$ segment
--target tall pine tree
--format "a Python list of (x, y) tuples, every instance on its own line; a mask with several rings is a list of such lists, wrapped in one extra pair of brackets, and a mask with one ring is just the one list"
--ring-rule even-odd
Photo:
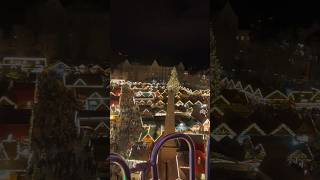
[(216, 42), (214, 36), (212, 26), (210, 29), (210, 70), (211, 82), (210, 87), (211, 95), (210, 100), (211, 98), (211, 103), (210, 103), (212, 108), (214, 107), (213, 102), (219, 95), (220, 94), (221, 86), (221, 78), (222, 72), (223, 70), (221, 65), (219, 59), (216, 54)]
[(134, 99), (134, 94), (129, 85), (128, 84), (124, 84), (121, 89), (120, 104), (120, 121), (117, 125), (113, 127), (111, 137), (111, 142), (113, 151), (119, 153), (125, 157), (128, 157), (128, 153), (130, 149), (138, 140), (139, 136), (142, 131), (141, 119), (139, 112), (138, 106), (135, 104)]
[(56, 79), (55, 75), (43, 74), (39, 82), (37, 94), (37, 104), (35, 105), (30, 129), (32, 155), (29, 166), (32, 179), (37, 180), (44, 180), (89, 179), (95, 172), (94, 161), (90, 153), (91, 152), (84, 147), (88, 146), (81, 144), (81, 138), (78, 138), (75, 123), (75, 113), (78, 109), (79, 105), (75, 97), (74, 91), (65, 88), (62, 82)]

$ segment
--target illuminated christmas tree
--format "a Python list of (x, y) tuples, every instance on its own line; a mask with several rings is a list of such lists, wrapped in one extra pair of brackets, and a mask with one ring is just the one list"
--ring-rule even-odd
[(130, 88), (128, 84), (124, 84), (122, 87), (121, 91), (120, 102), (120, 122), (116, 124), (112, 127), (111, 142), (113, 151), (119, 153), (125, 157), (129, 157), (128, 156), (129, 151), (134, 144), (138, 141), (140, 133), (142, 132), (141, 118), (139, 112), (139, 110), (134, 101), (134, 94), (132, 90)]
[(210, 89), (211, 87), (211, 105), (212, 105), (214, 100), (219, 96), (221, 87), (220, 85), (221, 79), (222, 70), (223, 70), (218, 58), (216, 54), (216, 44), (212, 29), (211, 28), (210, 35), (210, 68), (211, 84)]
[(171, 72), (171, 75), (169, 80), (167, 84), (167, 87), (168, 91), (174, 91), (172, 92), (177, 93), (180, 87), (180, 83), (178, 79), (178, 75), (175, 67), (174, 67)]
[(175, 131), (175, 116), (174, 112), (175, 112), (174, 102), (174, 98), (177, 92), (179, 91), (180, 87), (180, 83), (178, 79), (178, 75), (176, 69), (177, 68), (173, 68), (171, 72), (171, 75), (169, 80), (167, 84), (168, 96), (167, 105), (167, 109), (165, 123), (165, 130), (164, 134), (168, 134), (176, 132)]

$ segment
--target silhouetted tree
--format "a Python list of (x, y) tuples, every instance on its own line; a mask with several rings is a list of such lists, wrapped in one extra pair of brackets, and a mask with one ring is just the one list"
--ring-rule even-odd
[(215, 100), (218, 96), (220, 92), (220, 84), (222, 71), (222, 67), (220, 64), (219, 59), (216, 54), (216, 45), (214, 36), (212, 30), (210, 32), (210, 62), (211, 88), (211, 100)]
[(74, 91), (65, 88), (62, 82), (56, 79), (54, 75), (43, 74), (40, 79), (38, 87), (37, 102), (35, 105), (32, 120), (30, 132), (32, 154), (29, 166), (33, 179), (37, 180), (74, 179), (88, 179), (93, 173), (94, 165), (94, 161), (89, 149), (86, 149), (88, 143), (83, 144), (84, 137), (78, 139), (75, 123), (75, 113), (78, 108), (78, 103), (75, 97)]

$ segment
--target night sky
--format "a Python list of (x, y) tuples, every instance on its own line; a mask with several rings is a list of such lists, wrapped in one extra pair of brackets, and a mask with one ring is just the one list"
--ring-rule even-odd
[(48, 1), (60, 1), (63, 6), (71, 10), (79, 7), (79, 4), (86, 4), (87, 7), (86, 10), (84, 8), (78, 10), (84, 12), (88, 10), (89, 9), (93, 11), (102, 11), (106, 12), (110, 10), (110, 0), (26, 0), (4, 0), (0, 2), (0, 26), (1, 28), (10, 26), (14, 24), (23, 24), (25, 19), (26, 12), (32, 8), (32, 6), (34, 6), (38, 4), (45, 3)]
[[(151, 63), (155, 57), (162, 64), (174, 64), (181, 60), (190, 67), (197, 68), (207, 67), (209, 63), (209, 25), (210, 7), (212, 12), (219, 12), (227, 0), (213, 0), (210, 5), (209, 0), (162, 0), (158, 1), (146, 0), (133, 1), (131, 0), (111, 0), (111, 6), (107, 0), (61, 0), (61, 2), (67, 9), (76, 9), (82, 3), (93, 6), (92, 11), (109, 11), (111, 8), (111, 25), (110, 23), (112, 48), (116, 52), (120, 51), (128, 55), (136, 61)], [(316, 21), (320, 22), (320, 13), (316, 1), (262, 0), (230, 0), (231, 4), (239, 18), (240, 27), (246, 28), (255, 23), (260, 19), (264, 21), (271, 17), (272, 21), (268, 24), (269, 28), (281, 31), (285, 28), (290, 27), (297, 27), (308, 26)], [(15, 24), (23, 24), (25, 19), (25, 13), (33, 6), (37, 3), (45, 2), (49, 0), (3, 0), (0, 5), (0, 28), (5, 31)], [(78, 11), (86, 11), (80, 8)]]
[[(305, 1), (301, 0), (296, 1), (284, 0), (240, 0), (230, 0), (230, 2), (237, 15), (239, 16), (239, 20), (240, 26), (244, 27), (248, 27), (252, 23), (256, 23), (258, 19), (265, 20), (272, 18), (272, 23), (269, 25), (275, 28), (279, 28), (296, 27), (307, 26), (316, 21), (320, 21), (320, 12), (318, 9), (318, 1), (314, 0)], [(223, 6), (226, 2), (226, 0), (214, 0), (211, 5), (213, 13), (218, 12)]]
[[(101, 65), (107, 65), (110, 58), (111, 51), (110, 44), (110, 17), (109, 13), (110, 9), (110, 5), (109, 0), (16, 0), (5, 0), (0, 2), (0, 44), (2, 48), (0, 50), (0, 56), (43, 56), (48, 59), (48, 63), (52, 63), (59, 59), (68, 64), (88, 64), (97, 63)], [(46, 45), (47, 50), (43, 49)]]
[(158, 59), (159, 64), (171, 65), (183, 60), (185, 65), (194, 69), (207, 68), (209, 64), (209, 8), (209, 0), (163, 0), (159, 1), (143, 0), (136, 1), (128, 0), (111, 0), (111, 45), (114, 51), (120, 51), (125, 53), (140, 63), (152, 63), (154, 57)]

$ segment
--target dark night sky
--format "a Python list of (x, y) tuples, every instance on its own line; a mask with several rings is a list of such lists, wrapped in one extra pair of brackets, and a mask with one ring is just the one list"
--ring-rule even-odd
[[(269, 24), (275, 28), (281, 28), (303, 26), (308, 25), (315, 21), (319, 21), (320, 17), (320, 12), (318, 9), (318, 1), (314, 0), (310, 0), (306, 1), (302, 0), (293, 1), (287, 0), (230, 0), (231, 4), (239, 18), (241, 26), (248, 26), (248, 24), (256, 22), (259, 19), (265, 19), (273, 16), (273, 24)], [(212, 4), (211, 4), (213, 11), (217, 12), (223, 5), (227, 0), (214, 0)]]
[(121, 51), (127, 53), (129, 56), (137, 58), (141, 63), (151, 63), (153, 58), (157, 58), (160, 64), (173, 64), (182, 60), (187, 66), (195, 68), (208, 67), (209, 61), (209, 32), (208, 28), (209, 16), (209, 0), (162, 0), (158, 1), (144, 0), (135, 1), (129, 0), (111, 0), (111, 31), (112, 37), (111, 41), (114, 51)]
[[(109, 0), (19, 0), (4, 0), (0, 2), (0, 43), (3, 48), (0, 49), (0, 56), (16, 55), (21, 56), (46, 56), (49, 62), (59, 59), (63, 59), (67, 63), (73, 64), (86, 63), (92, 63), (107, 64), (106, 60), (110, 59), (111, 50), (110, 49), (110, 22), (110, 17), (109, 13), (110, 9)], [(49, 53), (44, 51), (39, 44), (43, 43), (47, 44)], [(48, 40), (48, 36), (53, 38)], [(16, 48), (9, 48), (13, 46)]]
[[(62, 5), (70, 10), (77, 8), (79, 8), (78, 11), (82, 11), (84, 12), (90, 10), (88, 11), (106, 12), (110, 10), (110, 0), (2, 0), (0, 3), (0, 27), (2, 28), (6, 28), (14, 24), (23, 24), (25, 19), (26, 13), (29, 10), (34, 6), (38, 4), (43, 4), (47, 2), (48, 1), (60, 1)], [(86, 4), (84, 5), (88, 7), (84, 10), (84, 8), (80, 9), (80, 4)]]
[[(209, 33), (208, 29), (209, 15), (209, 0), (160, 0), (156, 1), (148, 0), (140, 0), (136, 1), (128, 0), (111, 0), (111, 40), (112, 46), (115, 51), (122, 51), (145, 62), (151, 61), (155, 58), (159, 59), (160, 63), (167, 64), (171, 62), (175, 63), (181, 60), (186, 64), (198, 67), (204, 67), (208, 66), (209, 60)], [(275, 29), (281, 29), (290, 26), (300, 26), (311, 23), (320, 19), (320, 12), (315, 0), (311, 1), (267, 0), (231, 0), (231, 3), (240, 20), (240, 25), (244, 27), (251, 23), (255, 23), (259, 19), (273, 17), (273, 22), (268, 25)], [(0, 4), (0, 28), (6, 28), (14, 24), (23, 24), (25, 16), (25, 12), (36, 3), (41, 2), (45, 2), (48, 0), (3, 0)], [(60, 0), (65, 7), (71, 8), (82, 2), (96, 6), (92, 10), (100, 11), (109, 9), (108, 0)], [(219, 10), (226, 0), (213, 0), (211, 4), (212, 10), (214, 12)]]

